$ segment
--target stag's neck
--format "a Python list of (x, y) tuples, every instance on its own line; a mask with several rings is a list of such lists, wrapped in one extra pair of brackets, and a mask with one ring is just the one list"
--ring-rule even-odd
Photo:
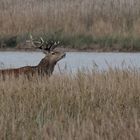
[(36, 67), (39, 73), (43, 73), (49, 75), (51, 75), (53, 72), (54, 68), (56, 64), (57, 63), (53, 63), (51, 62), (50, 64), (49, 60), (47, 61), (46, 61), (45, 57), (44, 59), (42, 59), (38, 65)]

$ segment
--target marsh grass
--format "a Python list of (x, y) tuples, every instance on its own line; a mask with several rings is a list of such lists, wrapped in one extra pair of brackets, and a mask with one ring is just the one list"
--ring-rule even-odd
[(72, 34), (79, 33), (97, 35), (104, 35), (118, 33), (122, 33), (126, 34), (134, 31), (139, 33), (139, 16), (140, 12), (139, 7), (140, 3), (139, 0), (130, 0), (126, 1), (116, 0), (104, 0), (106, 1), (98, 0), (86, 0), (88, 1), (80, 0), (75, 0), (70, 1), (64, 0), (51, 0), (53, 1), (47, 0), (23, 0), (25, 1), (17, 0), (2, 0), (0, 3), (0, 10), (1, 24), (0, 29), (3, 34), (15, 34), (27, 32), (41, 32), (56, 31), (61, 30), (64, 32)]
[[(69, 43), (70, 46), (75, 47), (85, 46), (84, 45), (88, 46), (93, 43), (94, 44), (91, 40), (95, 40), (96, 41), (101, 40), (100, 44), (104, 44), (102, 40), (106, 38), (106, 44), (110, 45), (110, 40), (114, 41), (114, 36), (118, 36), (120, 40), (123, 44), (121, 46), (122, 48), (125, 44), (125, 39), (130, 37), (134, 38), (139, 38), (140, 32), (140, 0), (129, 0), (125, 1), (119, 0), (75, 0), (70, 1), (66, 0), (23, 0), (25, 1), (19, 0), (0, 0), (0, 26), (1, 36), (16, 35), (23, 36), (27, 35), (31, 33), (35, 35), (42, 34), (51, 34), (48, 36), (58, 37), (63, 39), (64, 43)], [(133, 40), (135, 43), (135, 39)]]
[(120, 70), (116, 69), (112, 71), (111, 67), (108, 72), (100, 72), (93, 70), (89, 72), (78, 71), (75, 75), (57, 74), (52, 75), (49, 79), (36, 77), (30, 80), (27, 79), (21, 76), (20, 79), (8, 78), (4, 81), (0, 80), (0, 139), (38, 139), (55, 139), (62, 140), (69, 139), (67, 140), (79, 139), (83, 140), (88, 139), (98, 139), (100, 140), (105, 139), (109, 140), (116, 139), (139, 139), (140, 135), (139, 133), (140, 129), (140, 73), (136, 70)]

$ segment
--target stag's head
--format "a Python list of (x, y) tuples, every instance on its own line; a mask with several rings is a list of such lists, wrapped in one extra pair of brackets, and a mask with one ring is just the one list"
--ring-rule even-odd
[(55, 42), (57, 41), (49, 41), (45, 43), (45, 48), (43, 48), (43, 50), (46, 55), (45, 59), (49, 60), (49, 62), (55, 64), (60, 60), (65, 57), (66, 53), (65, 55), (65, 52), (58, 50), (54, 49), (61, 44), (60, 43), (59, 41)]
[(45, 71), (50, 71), (50, 73), (52, 73), (55, 65), (58, 61), (65, 57), (66, 53), (65, 55), (65, 52), (56, 50), (55, 48), (60, 45), (60, 42), (58, 41), (48, 40), (50, 41), (44, 41), (43, 38), (39, 38), (41, 39), (38, 41), (33, 40), (32, 36), (30, 36), (31, 42), (33, 47), (37, 48), (43, 51), (46, 55), (41, 61), (40, 60), (39, 66), (43, 67), (43, 68), (47, 70)]

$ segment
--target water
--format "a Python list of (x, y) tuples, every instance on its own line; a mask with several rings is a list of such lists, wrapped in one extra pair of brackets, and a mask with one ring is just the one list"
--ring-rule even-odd
[[(66, 52), (66, 57), (57, 63), (56, 67), (55, 68), (55, 72), (75, 72), (79, 69), (84, 69), (82, 68), (88, 69), (95, 68), (101, 70), (106, 70), (110, 67), (115, 68), (122, 68), (120, 69), (131, 68), (140, 69), (140, 53), (106, 53), (80, 52), (68, 52), (67, 54)], [(34, 66), (38, 64), (40, 61), (45, 55), (43, 53), (39, 52), (0, 52), (0, 69), (11, 68), (16, 68), (28, 65)]]

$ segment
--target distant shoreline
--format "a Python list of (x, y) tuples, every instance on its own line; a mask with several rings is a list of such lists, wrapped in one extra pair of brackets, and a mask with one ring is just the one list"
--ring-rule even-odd
[[(41, 36), (44, 40), (45, 41), (52, 40), (56, 41), (60, 41), (60, 45), (56, 48), (61, 48), (61, 50), (67, 51), (69, 52), (74, 51), (95, 52), (140, 52), (140, 38), (134, 37), (128, 36), (130, 37), (119, 37), (121, 36), (115, 37), (111, 36), (105, 37), (96, 37), (83, 35), (77, 36), (78, 35), (71, 36), (63, 35), (63, 37), (55, 35), (53, 37), (45, 36), (38, 35), (38, 36), (33, 35), (36, 40), (40, 38)], [(31, 47), (31, 44), (26, 42), (26, 40), (29, 40), (29, 36), (21, 37), (23, 36), (17, 35), (19, 36), (5, 36), (5, 37), (0, 39), (0, 51), (34, 51), (35, 49)]]
[[(95, 47), (91, 48), (87, 48), (81, 49), (72, 48), (62, 47), (63, 48), (58, 47), (57, 50), (59, 50), (67, 52), (100, 52), (98, 53), (102, 52), (100, 53), (105, 52), (110, 52), (114, 53), (112, 52), (118, 53), (122, 52), (123, 54), (123, 52), (128, 53), (140, 53), (140, 51), (132, 50), (127, 50), (121, 49), (123, 50), (117, 50), (115, 47), (113, 50), (113, 48), (109, 50), (108, 48), (93, 48)], [(15, 52), (16, 51), (21, 52), (19, 51), (24, 52), (41, 52), (41, 50), (32, 48), (0, 48), (0, 52), (4, 52), (11, 51)]]

